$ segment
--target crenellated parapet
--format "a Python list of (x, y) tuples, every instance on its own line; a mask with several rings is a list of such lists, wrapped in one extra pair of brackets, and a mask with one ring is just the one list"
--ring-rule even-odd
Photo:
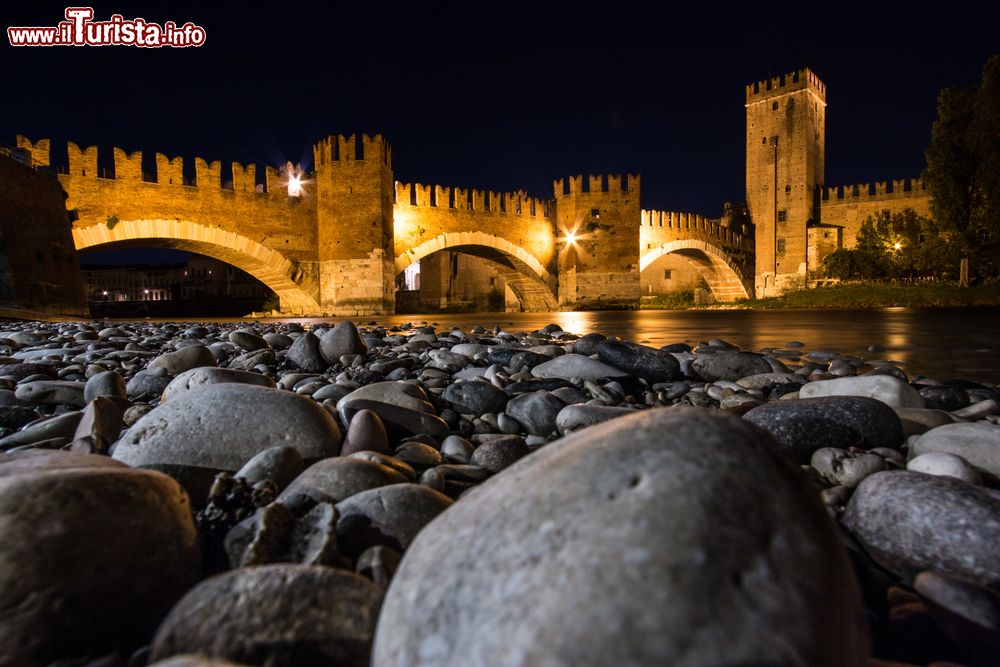
[(314, 164), (318, 167), (329, 165), (336, 167), (350, 166), (354, 162), (380, 162), (385, 165), (391, 167), (392, 161), (392, 151), (389, 142), (379, 134), (371, 136), (365, 134), (353, 135), (330, 135), (314, 143), (313, 148)]
[[(93, 187), (102, 182), (106, 188), (115, 182), (128, 189), (134, 182), (170, 188), (192, 188), (212, 197), (215, 192), (235, 192), (260, 199), (288, 203), (287, 176), (283, 167), (266, 166), (264, 184), (258, 184), (256, 165), (231, 162), (232, 177), (223, 182), (221, 160), (209, 161), (200, 157), (194, 158), (194, 180), (185, 179), (183, 157), (171, 157), (159, 152), (155, 154), (155, 172), (143, 171), (143, 152), (138, 150), (130, 152), (120, 147), (112, 147), (112, 169), (99, 169), (97, 146), (81, 147), (70, 140), (66, 145), (67, 164), (61, 166), (60, 179), (68, 190)], [(51, 157), (51, 141), (45, 138), (34, 142), (18, 134), (17, 145), (30, 154), (33, 163), (37, 166), (49, 166)]]
[(50, 140), (46, 138), (33, 143), (28, 139), (21, 135), (16, 135), (16, 146), (21, 149), (27, 151), (34, 166), (46, 167), (50, 165)]
[(529, 196), (525, 191), (505, 192), (497, 192), (448, 186), (402, 183), (396, 182), (395, 187), (395, 206), (400, 207), (416, 207), (497, 213), (536, 218), (548, 218), (550, 201)]
[(810, 90), (821, 100), (825, 102), (826, 86), (818, 76), (808, 68), (803, 68), (789, 73), (754, 82), (746, 85), (746, 100), (748, 105), (760, 101), (800, 90)]
[(640, 176), (631, 174), (623, 175), (612, 174), (608, 175), (579, 175), (556, 179), (552, 182), (554, 193), (557, 200), (567, 196), (604, 193), (611, 194), (638, 193), (640, 185)]
[(753, 252), (755, 242), (743, 234), (724, 225), (721, 220), (708, 218), (694, 213), (641, 210), (640, 242), (643, 252), (655, 246), (679, 239), (698, 239), (708, 241), (735, 251)]
[(890, 181), (881, 181), (841, 186), (824, 187), (822, 191), (822, 200), (824, 204), (847, 203), (854, 201), (876, 201), (928, 196), (926, 185), (919, 177), (909, 179), (894, 179)]

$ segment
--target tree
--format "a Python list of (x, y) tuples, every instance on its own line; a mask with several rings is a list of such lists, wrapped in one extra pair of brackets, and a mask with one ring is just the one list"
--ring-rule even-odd
[(942, 234), (953, 234), (961, 249), (962, 256), (969, 259), (975, 273), (981, 276), (995, 275), (1000, 266), (1000, 117), (1000, 55), (990, 57), (984, 67), (979, 88), (950, 88), (942, 90), (938, 97), (937, 118), (932, 129), (930, 147), (927, 152), (927, 167), (924, 176), (931, 198), (932, 212)]
[(943, 277), (956, 267), (963, 247), (956, 234), (941, 229), (935, 221), (919, 215), (910, 208), (894, 214), (881, 214), (869, 216), (862, 224), (857, 234), (855, 248), (838, 250), (827, 257), (824, 264), (828, 276), (843, 279), (895, 279), (922, 276)]

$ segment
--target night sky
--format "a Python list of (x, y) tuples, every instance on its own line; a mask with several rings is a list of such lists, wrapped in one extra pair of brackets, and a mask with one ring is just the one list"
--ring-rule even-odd
[[(383, 133), (393, 145), (396, 179), (552, 196), (551, 179), (577, 173), (641, 172), (643, 207), (719, 215), (723, 201), (741, 201), (744, 188), (744, 84), (808, 65), (827, 83), (828, 95), (826, 181), (833, 185), (920, 175), (940, 87), (974, 84), (987, 57), (1000, 49), (993, 22), (951, 2), (948, 15), (904, 9), (883, 13), (839, 3), (816, 4), (817, 13), (780, 9), (736, 15), (715, 6), (704, 14), (631, 11), (626, 3), (609, 3), (608, 16), (575, 8), (575, 3), (411, 3), (402, 8), (387, 2), (327, 3), (324, 10), (299, 10), (294, 2), (200, 4), (106, 2), (94, 6), (98, 20), (116, 13), (162, 23), (191, 21), (207, 29), (207, 43), (200, 48), (166, 49), (54, 47), (13, 49), (3, 37), (0, 58), (4, 94), (0, 107), (0, 143), (13, 144), (15, 134), (205, 158), (283, 164), (287, 159), (311, 167), (311, 142), (329, 133)], [(3, 5), (3, 25), (56, 25), (66, 4), (36, 2)]]

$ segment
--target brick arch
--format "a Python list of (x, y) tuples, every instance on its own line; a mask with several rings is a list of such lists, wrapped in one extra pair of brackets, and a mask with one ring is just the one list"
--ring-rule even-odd
[(718, 247), (707, 242), (693, 239), (671, 241), (646, 252), (640, 259), (640, 273), (662, 256), (673, 253), (683, 257), (693, 264), (708, 284), (716, 300), (722, 302), (740, 299), (749, 299), (754, 292), (752, 278), (748, 278), (735, 258)]
[(182, 220), (141, 219), (120, 221), (111, 226), (103, 223), (73, 228), (74, 245), (78, 251), (104, 246), (123, 247), (163, 247), (183, 250), (209, 256), (232, 265), (245, 271), (262, 282), (278, 295), (283, 313), (302, 315), (321, 313), (321, 309), (313, 295), (318, 293), (317, 286), (310, 280), (302, 276), (295, 263), (275, 251), (241, 235), (218, 228)]
[(552, 312), (558, 310), (558, 303), (552, 288), (556, 281), (536, 257), (522, 248), (500, 237), (480, 232), (457, 232), (442, 234), (405, 251), (395, 258), (395, 270), (398, 274), (425, 256), (443, 250), (451, 250), (477, 256), (492, 262), (520, 301), (524, 310), (532, 312)]

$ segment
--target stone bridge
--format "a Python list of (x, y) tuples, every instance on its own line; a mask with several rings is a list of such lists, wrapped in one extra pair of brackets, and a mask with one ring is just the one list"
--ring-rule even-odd
[[(189, 172), (181, 160), (157, 153), (154, 161), (143, 161), (142, 153), (113, 148), (113, 160), (98, 160), (97, 149), (67, 144), (68, 164), (58, 166), (59, 180), (66, 191), (76, 248), (163, 247), (182, 249), (224, 260), (261, 280), (279, 296), (282, 312), (299, 315), (323, 314), (356, 316), (394, 312), (395, 276), (420, 259), (441, 249), (471, 254), (490, 262), (503, 277), (526, 311), (551, 311), (563, 308), (634, 308), (639, 305), (639, 273), (663, 254), (675, 253), (694, 263), (720, 301), (752, 296), (753, 243), (721, 223), (693, 215), (640, 210), (639, 176), (579, 176), (554, 182), (554, 199), (534, 199), (523, 192), (505, 193), (395, 182), (390, 145), (380, 136), (329, 136), (314, 145), (314, 172), (302, 175), (302, 188), (289, 187), (290, 173), (269, 166), (259, 175), (254, 165), (232, 164), (231, 170), (196, 157)], [(33, 142), (18, 136), (18, 146), (30, 152), (36, 164), (50, 164), (49, 140)]]

